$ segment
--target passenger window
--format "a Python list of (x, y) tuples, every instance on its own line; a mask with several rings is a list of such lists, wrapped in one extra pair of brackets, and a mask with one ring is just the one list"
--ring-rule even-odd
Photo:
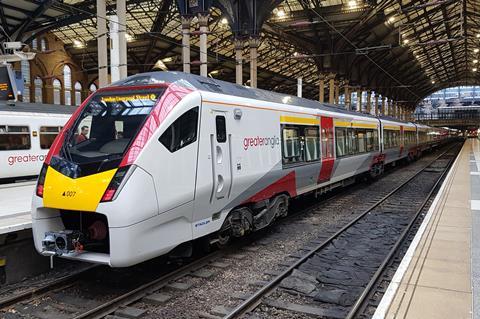
[(372, 130), (367, 130), (366, 133), (366, 150), (367, 152), (371, 152), (371, 151), (375, 150), (375, 141), (373, 137), (374, 131)]
[(385, 149), (389, 148), (398, 147), (400, 143), (400, 131), (392, 130), (384, 130), (384, 145)]
[(357, 128), (356, 133), (356, 135), (358, 143), (358, 153), (364, 153), (367, 151), (366, 140), (366, 134), (365, 130), (358, 130)]
[(357, 139), (355, 133), (355, 129), (350, 128), (348, 129), (347, 130), (347, 139), (348, 153), (349, 155), (353, 155), (357, 153), (358, 147)]
[[(354, 155), (373, 151), (378, 150), (378, 131), (373, 129), (347, 128), (343, 128), (339, 127), (335, 128), (336, 140), (337, 158), (349, 155)], [(386, 134), (385, 136), (386, 140), (390, 140), (389, 139)]]
[(306, 154), (306, 161), (315, 161), (319, 159), (320, 159), (320, 150), (319, 143), (320, 145), (319, 132), (319, 128), (317, 127), (313, 127), (311, 128), (307, 128), (304, 130), (305, 134)]
[(39, 133), (40, 145), (41, 149), (49, 149), (53, 143), (55, 139), (59, 133), (62, 127), (60, 126), (44, 126), (40, 127), (40, 135)]
[(346, 129), (344, 128), (337, 128), (335, 129), (336, 135), (336, 142), (337, 158), (345, 156), (348, 153), (346, 143)]
[(373, 146), (373, 150), (378, 151), (379, 147), (378, 138), (378, 131), (375, 129), (376, 130), (372, 130)]
[(226, 124), (225, 117), (223, 116), (216, 116), (216, 134), (217, 142), (222, 143), (226, 142), (227, 137), (226, 130)]
[(188, 111), (181, 116), (172, 124), (168, 127), (164, 133), (160, 136), (159, 141), (172, 153), (196, 141), (197, 137), (198, 121), (198, 106)]
[(322, 128), (322, 158), (333, 158), (334, 156), (334, 149), (333, 128)]
[(284, 163), (293, 163), (303, 161), (302, 153), (303, 147), (303, 142), (300, 138), (299, 131), (297, 128), (287, 128), (289, 127), (283, 129), (282, 140), (283, 138), (283, 153)]
[(0, 150), (25, 150), (31, 148), (31, 144), (30, 131), (28, 126), (16, 126), (0, 125)]

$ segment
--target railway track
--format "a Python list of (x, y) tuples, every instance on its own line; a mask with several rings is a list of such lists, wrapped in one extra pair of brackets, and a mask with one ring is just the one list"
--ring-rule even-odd
[[(180, 268), (171, 267), (161, 277), (158, 273), (152, 273), (153, 280), (140, 281), (124, 291), (111, 289), (112, 283), (105, 283), (103, 279), (97, 281), (89, 279), (89, 284), (79, 285), (79, 281), (83, 281), (94, 273), (93, 277), (101, 278), (103, 272), (98, 267), (64, 277), (56, 280), (51, 284), (35, 288), (16, 296), (0, 300), (0, 318), (46, 317), (69, 318), (103, 318), (109, 314), (116, 313), (127, 305), (131, 305), (140, 301), (146, 296), (153, 294), (174, 283), (180, 281), (185, 277), (190, 276), (196, 272), (217, 263), (223, 264), (215, 261), (236, 250), (247, 245), (253, 241), (258, 240), (264, 235), (260, 233), (254, 235), (246, 241), (229, 250), (218, 251), (190, 263)], [(300, 204), (295, 213), (279, 224), (288, 224), (289, 219), (320, 206), (327, 207), (332, 207), (345, 205), (345, 200), (338, 195), (364, 187), (361, 183), (340, 191), (334, 195), (330, 194), (324, 197), (323, 201), (308, 205)], [(106, 298), (95, 300), (95, 296), (86, 301), (84, 297), (77, 298), (63, 293), (67, 290), (90, 290), (96, 282), (105, 286)], [(379, 193), (365, 201), (361, 207), (365, 207), (375, 202), (381, 201), (387, 190), (382, 189)], [(41, 308), (49, 310), (45, 313), (44, 309), (40, 315), (33, 308)], [(400, 174), (401, 178), (405, 178), (405, 174)], [(107, 271), (114, 272), (107, 267)], [(292, 225), (284, 225), (289, 228)], [(60, 297), (64, 299), (59, 302)]]
[(290, 317), (293, 313), (325, 318), (345, 318), (368, 317), (366, 310), (371, 310), (372, 306), (367, 299), (373, 295), (378, 287), (377, 282), (390, 264), (398, 249), (407, 238), (411, 230), (418, 222), (419, 218), (431, 199), (460, 149), (460, 145), (456, 144), (436, 158), (406, 181), (372, 205), (357, 217), (327, 239), (311, 249), (286, 268), (279, 274), (258, 290), (244, 299), (238, 306), (225, 315), (224, 319), (239, 318), (248, 314), (254, 314), (260, 317), (272, 315), (272, 309), (277, 310), (286, 317)]

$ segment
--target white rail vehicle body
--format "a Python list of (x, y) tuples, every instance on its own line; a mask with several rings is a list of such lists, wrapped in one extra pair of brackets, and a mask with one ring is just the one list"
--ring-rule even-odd
[(58, 106), (29, 104), (29, 103), (16, 102), (14, 106), (10, 106), (0, 102), (0, 180), (10, 180), (38, 175), (50, 145), (62, 127), (71, 116), (71, 108)]
[[(356, 175), (367, 172), (380, 173), (387, 162), (407, 157), (409, 152), (402, 150), (403, 144), (384, 153), (381, 143), (382, 125), (416, 128), (413, 124), (377, 118), (322, 105), (316, 102), (280, 94), (246, 88), (232, 84), (187, 74), (158, 72), (133, 76), (111, 88), (100, 90), (90, 99), (98, 101), (128, 100), (132, 104), (139, 103), (134, 96), (124, 95), (138, 89), (135, 83), (148, 84), (142, 89), (150, 90), (149, 83), (162, 83), (164, 92), (148, 91), (156, 105), (121, 154), (121, 163), (115, 162), (108, 170), (101, 166), (93, 174), (77, 177), (66, 176), (59, 171), (80, 172), (77, 168), (64, 170), (72, 160), (95, 156), (122, 143), (123, 139), (111, 140), (96, 151), (80, 152), (81, 146), (72, 148), (70, 161), (63, 160), (62, 145), (69, 128), (80, 123), (74, 115), (58, 138), (58, 147), (53, 146), (39, 180), (32, 208), (34, 238), (36, 249), (44, 255), (55, 254), (67, 258), (107, 264), (113, 267), (129, 266), (169, 252), (180, 244), (208, 235), (222, 233), (225, 228), (237, 235), (266, 226), (274, 219), (285, 214), (288, 199), (315, 190), (324, 191), (341, 185)], [(54, 246), (58, 237), (75, 242), (75, 250)], [(109, 154), (98, 157), (109, 166)], [(347, 136), (362, 140), (353, 145)], [(112, 181), (116, 181), (113, 196), (110, 192)], [(91, 124), (94, 135), (96, 122), (95, 115)], [(86, 109), (94, 102), (86, 101), (82, 107)], [(340, 148), (337, 141), (344, 137), (344, 145)], [(417, 146), (408, 145), (413, 153)], [(129, 123), (127, 118), (122, 125)]]

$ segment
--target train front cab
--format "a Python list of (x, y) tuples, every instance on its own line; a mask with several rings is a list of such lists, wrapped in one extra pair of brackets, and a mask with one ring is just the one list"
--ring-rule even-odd
[[(131, 87), (126, 91), (110, 88), (99, 92), (83, 105), (84, 109), (90, 108), (88, 117), (80, 118), (81, 111), (77, 112), (68, 123), (57, 140), (58, 145), (51, 148), (50, 158), (41, 175), (32, 203), (33, 231), (36, 250), (45, 255), (60, 255), (65, 258), (108, 264), (113, 267), (125, 267), (167, 253), (181, 243), (192, 239), (192, 220), (196, 167), (198, 120), (201, 104), (200, 94), (178, 87), (169, 86), (159, 90), (135, 92)], [(87, 142), (65, 149), (64, 139), (79, 133), (78, 128), (90, 124), (90, 131)], [(137, 126), (131, 126), (128, 116), (138, 117)], [(182, 132), (182, 125), (188, 129)], [(107, 142), (104, 136), (111, 136)], [(153, 96), (145, 97), (145, 92)]]

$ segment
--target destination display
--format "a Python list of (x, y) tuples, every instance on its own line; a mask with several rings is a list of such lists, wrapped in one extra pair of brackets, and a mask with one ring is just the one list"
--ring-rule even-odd
[(110, 96), (103, 96), (101, 97), (101, 101), (106, 103), (123, 102), (127, 102), (143, 100), (156, 100), (157, 96), (156, 94), (136, 94), (134, 95), (130, 95)]
[(13, 75), (10, 65), (0, 65), (0, 100), (15, 100), (15, 89), (12, 81)]

